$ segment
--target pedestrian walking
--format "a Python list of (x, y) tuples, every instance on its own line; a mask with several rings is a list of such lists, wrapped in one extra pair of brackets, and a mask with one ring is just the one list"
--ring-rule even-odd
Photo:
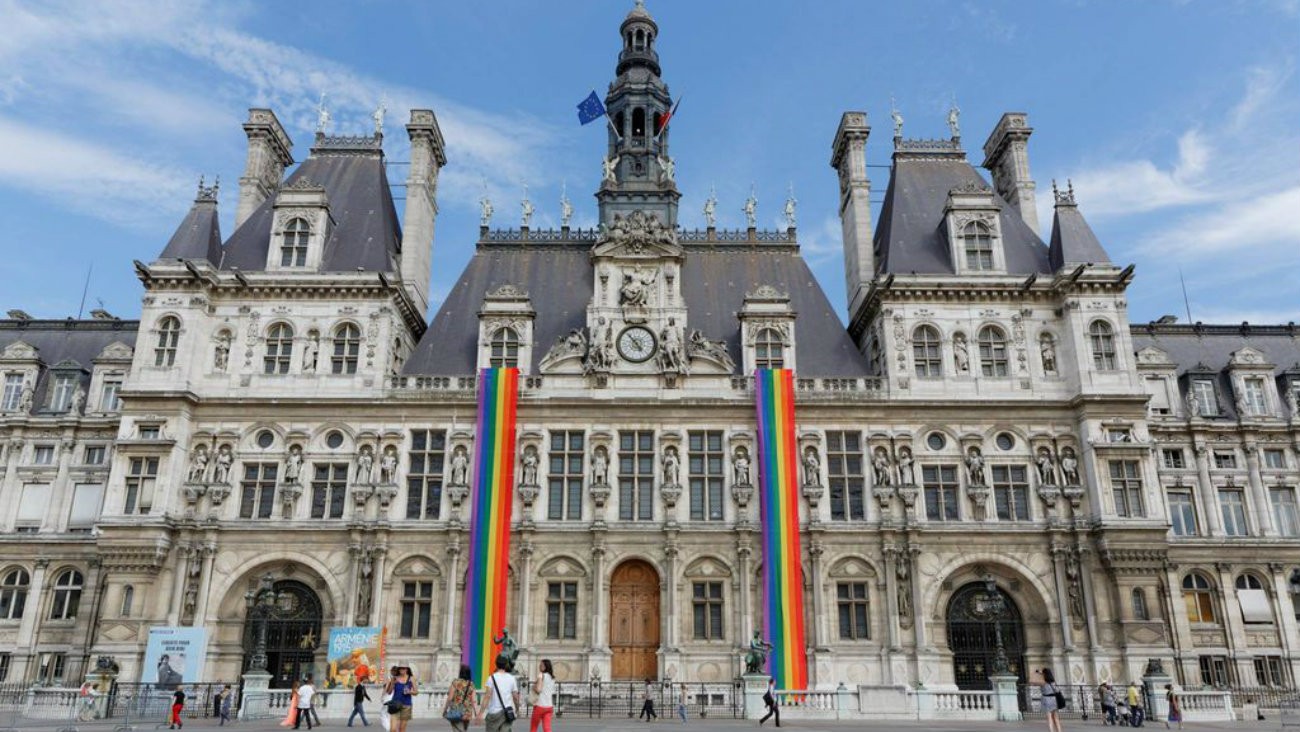
[(1177, 723), (1179, 730), (1183, 729), (1183, 723), (1179, 698), (1170, 683), (1165, 686), (1168, 708), (1168, 712), (1165, 724), (1167, 729), (1171, 727), (1171, 723)]
[[(386, 685), (381, 695), (379, 719), (380, 725), (385, 732), (390, 732), (392, 725), (392, 716), (389, 711), (389, 706), (393, 697), (392, 691)], [(397, 674), (397, 666), (393, 666), (389, 671), (388, 678), (391, 679), (395, 678)]]
[(681, 683), (677, 701), (677, 712), (682, 724), (687, 724), (687, 684)]
[(183, 722), (181, 716), (186, 698), (186, 695), (181, 687), (177, 686), (173, 696), (169, 729), (179, 729), (183, 727)]
[(364, 726), (369, 726), (364, 710), (364, 702), (371, 700), (363, 683), (357, 682), (354, 688), (354, 700), (353, 709), (347, 723), (347, 727), (352, 727), (354, 719), (359, 715)]
[(1103, 682), (1099, 691), (1102, 709), (1104, 714), (1104, 723), (1115, 727), (1118, 723), (1117, 706), (1117, 699), (1115, 691), (1109, 682)]
[[(321, 722), (314, 703), (308, 707), (308, 712), (311, 716), (311, 721), (317, 726), (321, 726)], [(305, 680), (306, 684), (311, 686), (313, 690), (313, 697), (317, 692), (314, 686), (314, 676), (310, 673), (306, 675)]]
[(1041, 681), (1041, 708), (1046, 714), (1048, 722), (1049, 732), (1062, 732), (1059, 712), (1065, 705), (1064, 696), (1057, 685), (1053, 671), (1049, 668), (1043, 668), (1035, 674)]
[(775, 717), (775, 727), (781, 727), (779, 706), (775, 692), (775, 684), (774, 679), (769, 678), (768, 685), (762, 700), (768, 711), (760, 720), (760, 727), (771, 717)]
[(314, 687), (310, 682), (310, 676), (298, 687), (297, 694), (297, 715), (293, 727), (295, 729), (299, 729), (302, 722), (305, 720), (309, 731), (313, 728), (312, 700), (316, 692)]
[(230, 717), (234, 696), (231, 684), (226, 684), (221, 692), (217, 695), (218, 701), (217, 710), (218, 708), (219, 726), (224, 726), (224, 724), (230, 721)]
[(466, 732), (474, 716), (475, 708), (475, 692), (472, 682), (472, 669), (466, 664), (462, 664), (457, 678), (453, 680), (450, 686), (442, 712), (443, 717), (447, 719), (452, 728), (461, 732)]
[(392, 699), (387, 704), (387, 709), (393, 722), (392, 727), (393, 732), (406, 732), (407, 726), (412, 717), (413, 697), (418, 694), (418, 688), (410, 668), (406, 666), (397, 666), (386, 687), (386, 692), (392, 692)]
[(483, 691), (481, 706), (477, 717), (486, 721), (486, 732), (509, 732), (517, 716), (517, 710), (521, 707), (518, 687), (515, 677), (506, 670), (510, 667), (510, 659), (502, 654), (495, 658), (495, 670), (489, 677), (488, 682)]
[(280, 722), (280, 726), (285, 727), (296, 726), (298, 719), (298, 691), (300, 686), (300, 682), (296, 680), (291, 684), (291, 694), (288, 706), (288, 710), (284, 719)]
[(644, 688), (643, 703), (638, 720), (643, 718), (648, 722), (657, 719), (658, 716), (655, 710), (653, 695), (653, 688), (651, 679), (646, 678)]
[(548, 659), (542, 659), (539, 665), (539, 672), (534, 686), (536, 698), (533, 704), (530, 722), (530, 732), (536, 732), (540, 726), (544, 732), (551, 732), (556, 684), (553, 673), (552, 662)]
[[(222, 692), (219, 692), (213, 696), (213, 717), (220, 717), (221, 700), (222, 698)], [(218, 681), (218, 685), (220, 685), (221, 681)]]
[(1141, 727), (1145, 718), (1145, 710), (1142, 701), (1142, 696), (1136, 681), (1131, 681), (1127, 690), (1127, 700), (1130, 711), (1130, 725), (1133, 727)]

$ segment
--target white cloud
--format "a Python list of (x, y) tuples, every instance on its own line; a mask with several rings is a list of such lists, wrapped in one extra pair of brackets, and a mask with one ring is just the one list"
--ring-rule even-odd
[(1277, 247), (1294, 247), (1300, 240), (1300, 217), (1295, 216), (1300, 210), (1300, 185), (1251, 200), (1234, 202), (1201, 214), (1186, 217), (1171, 227), (1158, 232), (1145, 243), (1156, 252), (1179, 253), (1185, 255), (1197, 255), (1247, 250), (1258, 252)]
[(1250, 69), (1245, 92), (1242, 98), (1233, 108), (1229, 115), (1229, 125), (1235, 131), (1245, 130), (1283, 89), (1292, 72), (1289, 64), (1285, 67), (1273, 67), (1261, 66)]
[(1196, 129), (1185, 131), (1177, 142), (1178, 152), (1176, 162), (1163, 169), (1150, 160), (1136, 160), (1083, 171), (1071, 177), (1089, 216), (1100, 218), (1144, 212), (1208, 201), (1214, 196), (1205, 174), (1213, 151), (1203, 133)]

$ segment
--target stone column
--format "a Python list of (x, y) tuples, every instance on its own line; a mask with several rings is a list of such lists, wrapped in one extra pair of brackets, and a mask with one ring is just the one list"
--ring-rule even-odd
[(813, 541), (809, 548), (811, 571), (811, 588), (813, 615), (814, 616), (812, 646), (816, 649), (825, 648), (828, 637), (824, 610), (822, 558), (825, 550), (820, 541)]
[(531, 591), (533, 579), (532, 568), (532, 558), (535, 550), (531, 543), (526, 542), (521, 544), (519, 551), (520, 555), (520, 566), (519, 583), (520, 587), (519, 598), (518, 619), (516, 635), (518, 645), (527, 649), (530, 639), (530, 615)]
[(210, 600), (213, 566), (217, 549), (215, 543), (208, 543), (201, 548), (202, 566), (197, 604), (194, 619), (194, 625), (200, 627), (207, 627), (207, 614)]
[(47, 508), (42, 526), (43, 531), (49, 530), (61, 532), (67, 529), (67, 509), (75, 486), (69, 480), (69, 472), (75, 441), (66, 437), (61, 439), (58, 448), (58, 463), (56, 477), (51, 483), (50, 504)]
[(346, 589), (347, 594), (345, 607), (346, 617), (349, 623), (354, 622), (358, 611), (358, 597), (360, 589), (360, 563), (364, 550), (361, 544), (354, 541), (348, 545), (348, 553), (350, 558)]
[[(1085, 609), (1085, 622), (1088, 645), (1093, 663), (1089, 666), (1093, 669), (1097, 668), (1095, 654), (1101, 650), (1101, 646), (1096, 624), (1097, 608), (1094, 597), (1093, 582), (1093, 571), (1091, 559), (1091, 550), (1086, 547), (1078, 547), (1074, 550), (1077, 552), (1081, 587)], [(1119, 603), (1122, 607), (1125, 603), (1122, 596)]]
[(1247, 464), (1249, 472), (1248, 483), (1255, 523), (1258, 532), (1264, 536), (1277, 536), (1278, 532), (1274, 525), (1268, 493), (1264, 486), (1260, 468), (1260, 451), (1258, 445), (1249, 440), (1245, 448)]
[(740, 620), (739, 629), (739, 638), (744, 639), (752, 637), (753, 629), (753, 613), (751, 608), (752, 596), (752, 589), (751, 585), (752, 573), (751, 562), (752, 550), (747, 541), (738, 544), (737, 548), (740, 595), (738, 604)]
[(1232, 566), (1224, 562), (1215, 562), (1215, 567), (1217, 580), (1221, 590), (1220, 594), (1221, 602), (1219, 607), (1220, 619), (1225, 632), (1227, 648), (1232, 663), (1237, 666), (1237, 678), (1248, 678), (1253, 672), (1253, 662), (1249, 659), (1243, 659), (1238, 656), (1240, 650), (1248, 648), (1243, 619), (1238, 609), (1240, 604), (1237, 598)]
[(16, 645), (20, 652), (25, 652), (22, 666), (13, 674), (12, 678), (26, 679), (31, 676), (30, 671), (36, 645), (36, 625), (39, 618), (43, 618), (46, 612), (46, 606), (44, 600), (45, 586), (49, 563), (49, 559), (41, 557), (35, 560), (27, 602), (19, 627), (18, 638)]
[(1272, 591), (1274, 611), (1284, 654), (1291, 667), (1292, 678), (1296, 678), (1295, 674), (1300, 670), (1300, 658), (1296, 658), (1297, 647), (1294, 640), (1300, 633), (1300, 624), (1297, 623), (1290, 598), (1290, 588), (1286, 577), (1283, 573), (1286, 565), (1276, 562), (1269, 562), (1268, 567), (1273, 584)]
[(1073, 632), (1071, 616), (1068, 605), (1068, 593), (1066, 585), (1064, 562), (1067, 548), (1055, 544), (1051, 549), (1053, 564), (1057, 608), (1061, 624), (1061, 631), (1063, 646), (1063, 651), (1067, 656), (1065, 665), (1068, 669), (1068, 654), (1074, 650)]
[(172, 595), (168, 611), (167, 620), (167, 626), (175, 626), (179, 625), (183, 599), (191, 556), (194, 550), (189, 544), (178, 544), (176, 550), (176, 557), (173, 574)]
[(665, 602), (665, 611), (663, 615), (664, 628), (662, 645), (665, 650), (676, 651), (678, 647), (678, 594), (677, 589), (679, 576), (678, 559), (680, 550), (676, 543), (670, 543), (665, 548), (665, 576), (663, 580), (663, 598)]
[(3, 480), (0, 484), (0, 498), (8, 497), (8, 505), (0, 504), (3, 514), (0, 518), (0, 529), (12, 532), (19, 503), (21, 499), (21, 485), (17, 476), (17, 468), (25, 443), (24, 438), (11, 437), (8, 442), (8, 452), (6, 458), (6, 468)]
[(443, 636), (443, 646), (460, 650), (461, 638), (455, 635), (456, 622), (456, 611), (458, 607), (457, 592), (459, 580), (459, 560), (461, 552), (461, 548), (458, 535), (447, 546), (446, 550), (448, 558), (447, 591), (445, 618)]
[[(899, 590), (897, 569), (898, 549), (891, 545), (885, 547), (883, 551), (884, 561), (884, 579), (886, 606), (885, 628), (887, 639), (887, 650), (891, 652), (900, 649), (900, 627), (898, 615), (898, 594)], [(886, 683), (896, 682), (890, 678), (892, 674), (892, 667), (887, 665), (886, 670)]]
[(1197, 491), (1202, 515), (1206, 517), (1210, 536), (1224, 536), (1222, 518), (1219, 507), (1216, 490), (1211, 479), (1209, 465), (1209, 450), (1203, 443), (1197, 442), (1194, 447), (1198, 473), (1198, 482)]
[[(99, 619), (103, 614), (100, 607), (104, 599), (101, 589), (104, 573), (100, 557), (96, 556), (88, 559), (88, 565), (77, 615), (77, 624), (85, 628), (82, 648), (87, 650), (92, 647)], [(67, 679), (87, 678), (91, 669), (86, 664), (94, 661), (84, 656), (69, 659)]]
[(372, 626), (383, 625), (381, 620), (384, 616), (384, 594), (383, 589), (385, 577), (385, 563), (387, 548), (383, 545), (376, 545), (372, 550), (374, 558), (374, 567), (372, 581), (371, 610), (368, 624)]
[(923, 608), (923, 593), (920, 583), (916, 579), (918, 568), (918, 557), (922, 550), (918, 547), (909, 545), (907, 551), (911, 560), (910, 568), (912, 600), (913, 623), (915, 642), (915, 652), (918, 656), (922, 651), (928, 647), (928, 639), (925, 624), (925, 612)]
[(1200, 678), (1196, 658), (1191, 655), (1184, 655), (1183, 648), (1193, 647), (1190, 624), (1185, 605), (1181, 596), (1181, 584), (1178, 577), (1178, 564), (1166, 564), (1164, 570), (1166, 591), (1162, 594), (1168, 600), (1167, 610), (1170, 622), (1171, 644), (1182, 668), (1184, 678)]

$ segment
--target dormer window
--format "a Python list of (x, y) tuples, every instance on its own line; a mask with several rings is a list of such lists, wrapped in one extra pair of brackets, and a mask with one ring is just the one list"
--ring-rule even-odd
[(1248, 413), (1256, 416), (1268, 414), (1268, 408), (1264, 380), (1258, 377), (1250, 377), (1242, 380), (1243, 392), (1243, 400), (1247, 407)]
[(1090, 339), (1095, 369), (1102, 371), (1112, 371), (1117, 369), (1117, 363), (1113, 332), (1109, 322), (1099, 320), (1092, 323), (1089, 330)]
[(774, 328), (762, 328), (757, 334), (755, 340), (755, 367), (759, 369), (768, 368), (775, 369), (784, 368), (784, 345), (780, 334)]
[(962, 233), (963, 247), (965, 253), (967, 269), (974, 271), (989, 271), (994, 269), (993, 240), (992, 234), (988, 226), (978, 221), (972, 221), (965, 226)]
[(1192, 393), (1195, 397), (1199, 416), (1204, 417), (1215, 417), (1219, 415), (1218, 401), (1214, 381), (1207, 379), (1196, 379), (1191, 382)]
[(306, 266), (309, 240), (310, 236), (310, 226), (304, 218), (294, 218), (285, 228), (282, 234), (281, 247), (281, 267), (301, 267)]
[(21, 397), (26, 381), (26, 375), (21, 372), (10, 372), (5, 374), (3, 395), (0, 399), (0, 411), (16, 411), (21, 401)]
[(168, 316), (159, 321), (157, 332), (157, 339), (155, 351), (155, 367), (171, 367), (175, 365), (180, 329), (180, 320), (173, 316)]
[(512, 327), (501, 327), (493, 333), (490, 344), (489, 367), (517, 368), (519, 361), (519, 348), (520, 340), (518, 334)]
[(264, 360), (264, 374), (285, 374), (289, 373), (292, 356), (294, 330), (288, 323), (277, 323), (272, 325), (268, 331), (266, 342), (266, 350)]
[(50, 403), (50, 409), (54, 412), (63, 412), (68, 411), (71, 404), (72, 397), (76, 387), (76, 376), (69, 374), (62, 374), (55, 377)]
[(357, 374), (360, 339), (360, 330), (355, 324), (345, 323), (336, 329), (334, 337), (332, 363), (332, 374)]
[(982, 373), (986, 377), (1005, 377), (1009, 375), (1008, 349), (1004, 332), (998, 327), (990, 325), (985, 327), (979, 332), (978, 341)]

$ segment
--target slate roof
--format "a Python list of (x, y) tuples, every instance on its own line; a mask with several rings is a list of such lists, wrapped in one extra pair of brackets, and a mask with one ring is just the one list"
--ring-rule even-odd
[[(486, 294), (504, 284), (513, 284), (528, 292), (537, 314), (534, 324), (533, 372), (538, 374), (540, 361), (559, 337), (586, 325), (586, 307), (593, 291), (590, 245), (542, 245), (525, 247), (481, 245), (443, 303), (403, 371), (408, 374), (461, 375), (474, 373), (477, 358), (478, 314)], [(725, 340), (732, 359), (742, 365), (739, 314), (746, 293), (766, 283), (789, 294), (796, 314), (797, 368), (802, 376), (868, 376), (868, 368), (802, 256), (786, 247), (712, 247), (687, 245), (681, 285), (688, 312), (687, 330), (700, 329), (707, 338)]]
[[(911, 274), (955, 274), (956, 270), (950, 256), (944, 217), (949, 191), (967, 184), (989, 185), (963, 154), (930, 154), (923, 152), (896, 151), (874, 241), (878, 271), (882, 273)], [(1001, 197), (993, 193), (994, 202), (1001, 208), (999, 214), (1007, 272), (1011, 274), (1049, 273), (1053, 271), (1048, 258), (1048, 247)]]
[(1049, 255), (1049, 260), (1054, 271), (1067, 265), (1088, 264), (1110, 264), (1111, 260), (1076, 205), (1071, 201), (1058, 201), (1055, 208)]
[(134, 348), (140, 321), (132, 320), (77, 320), (70, 318), (66, 320), (22, 320), (0, 319), (0, 351), (19, 340), (37, 349), (37, 355), (43, 366), (35, 390), (35, 413), (45, 407), (50, 375), (49, 367), (73, 361), (82, 368), (81, 385), (88, 392), (94, 359), (108, 346), (117, 341)]
[(1164, 351), (1176, 366), (1182, 397), (1186, 396), (1189, 385), (1185, 377), (1189, 372), (1208, 372), (1214, 374), (1219, 395), (1219, 406), (1223, 417), (1236, 417), (1235, 400), (1228, 365), (1234, 352), (1249, 347), (1261, 352), (1266, 363), (1272, 364), (1274, 377), (1281, 377), (1284, 372), (1295, 370), (1300, 377), (1300, 326), (1290, 324), (1281, 326), (1171, 325), (1151, 323), (1131, 326), (1134, 351), (1154, 347)]
[(213, 263), (220, 261), (222, 249), (222, 245), (216, 200), (212, 198), (201, 198), (196, 200), (160, 255), (159, 259), (205, 259)]
[[(355, 145), (335, 150), (330, 144), (331, 138), (319, 138), (310, 156), (285, 180), (285, 186), (304, 179), (325, 188), (332, 223), (330, 235), (325, 244), (320, 269), (324, 272), (368, 271), (397, 272), (400, 249), (401, 228), (386, 174), (382, 151), (377, 144), (371, 149), (360, 149)], [(275, 195), (271, 195), (226, 241), (217, 267), (227, 270), (238, 267), (241, 271), (265, 271), (273, 224)], [(354, 143), (356, 138), (342, 138)]]

